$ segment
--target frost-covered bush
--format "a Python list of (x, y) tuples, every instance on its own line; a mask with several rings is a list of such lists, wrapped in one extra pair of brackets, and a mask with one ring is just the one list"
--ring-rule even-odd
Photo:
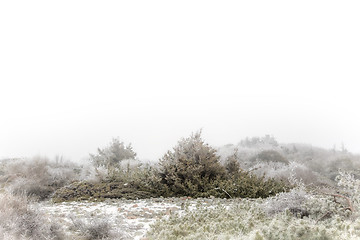
[(41, 200), (48, 198), (55, 190), (79, 178), (80, 168), (76, 165), (58, 158), (53, 161), (43, 157), (35, 157), (31, 159), (20, 159), (9, 161), (3, 166), (3, 174), (0, 179), (4, 186), (14, 193), (18, 194), (22, 194), (24, 193), (28, 195), (34, 196)]
[(95, 183), (101, 182), (105, 180), (109, 177), (109, 169), (104, 166), (100, 166), (96, 167), (92, 165), (88, 164), (85, 164), (81, 169), (80, 173), (79, 180), (82, 180), (86, 182)]
[[(325, 239), (332, 240), (354, 240), (360, 238), (360, 222), (358, 219), (352, 220), (345, 217), (334, 214), (324, 217), (327, 212), (322, 215), (309, 214), (302, 217), (290, 210), (275, 212), (268, 214), (263, 208), (265, 199), (258, 199), (254, 200), (244, 199), (237, 199), (229, 203), (228, 206), (214, 204), (211, 208), (199, 205), (194, 209), (189, 209), (186, 213), (179, 215), (175, 214), (166, 219), (162, 219), (155, 223), (147, 235), (148, 240), (159, 239), (184, 239), (188, 240), (193, 239), (209, 239), (270, 240), (321, 240)], [(293, 196), (297, 202), (299, 196)]]
[(337, 179), (341, 192), (329, 193), (323, 192), (318, 188), (309, 189), (300, 181), (294, 178), (289, 179), (291, 183), (297, 186), (288, 192), (280, 193), (273, 197), (265, 199), (233, 199), (225, 204), (222, 200), (218, 200), (209, 207), (202, 205), (197, 205), (197, 209), (190, 209), (184, 214), (171, 216), (156, 222), (148, 234), (148, 239), (236, 239), (243, 240), (247, 239), (262, 240), (325, 240), (351, 240), (360, 239), (360, 218), (357, 212), (359, 208), (360, 180), (348, 173), (341, 172)]
[(322, 186), (332, 186), (335, 184), (331, 180), (325, 177), (318, 173), (311, 170), (303, 164), (295, 162), (291, 162), (287, 165), (280, 163), (259, 163), (253, 166), (250, 171), (258, 176), (264, 176), (267, 178), (274, 178), (274, 179), (287, 181), (291, 177), (295, 178), (302, 181), (305, 185)]
[(360, 179), (355, 179), (354, 175), (353, 175), (349, 173), (340, 171), (339, 175), (335, 178), (337, 182), (339, 187), (341, 187), (351, 202), (352, 206), (347, 206), (354, 209), (349, 209), (355, 212), (360, 210)]
[(208, 184), (218, 179), (224, 179), (226, 172), (224, 167), (219, 163), (219, 158), (216, 154), (216, 150), (204, 142), (201, 137), (201, 130), (187, 138), (181, 139), (171, 152), (170, 150), (164, 155), (160, 161), (160, 172), (161, 182), (167, 186), (172, 194), (178, 196), (193, 196), (208, 190)]
[(304, 189), (300, 188), (295, 188), (287, 192), (279, 193), (274, 197), (268, 198), (264, 203), (263, 208), (265, 212), (271, 215), (288, 210), (291, 211), (297, 211), (304, 214), (308, 211), (305, 209), (305, 205), (306, 201), (310, 198), (310, 196)]
[(74, 182), (59, 189), (53, 194), (52, 199), (55, 202), (85, 200), (93, 200), (97, 201), (109, 198), (115, 198), (138, 199), (156, 197), (164, 196), (164, 190), (159, 178), (156, 167), (152, 165), (142, 164), (136, 165), (129, 168), (117, 168), (116, 171), (111, 177), (107, 175), (99, 181), (80, 181)]
[(133, 150), (131, 144), (130, 144), (126, 146), (124, 142), (120, 142), (118, 138), (114, 138), (108, 147), (106, 147), (102, 149), (98, 148), (98, 153), (96, 154), (90, 154), (90, 161), (96, 166), (104, 166), (108, 168), (118, 167), (118, 164), (122, 161), (128, 159), (132, 159), (133, 161), (136, 157), (136, 153)]
[(220, 163), (216, 150), (211, 147), (202, 140), (200, 131), (189, 137), (180, 141), (173, 151), (169, 151), (160, 161), (160, 174), (161, 182), (167, 189), (168, 196), (181, 196), (204, 197), (214, 196), (217, 197), (250, 197), (254, 198), (261, 197), (267, 197), (282, 191), (288, 190), (284, 183), (262, 177), (258, 177), (251, 173), (241, 169), (236, 151), (225, 160), (224, 165)]
[(0, 193), (0, 239), (38, 240), (60, 240), (64, 239), (59, 225), (54, 222), (38, 209), (32, 205), (30, 207), (30, 202), (27, 196), (23, 195), (14, 195), (5, 191), (5, 192)]
[(257, 137), (244, 139), (237, 145), (228, 144), (217, 149), (222, 163), (237, 150), (237, 155), (241, 168), (252, 172), (258, 176), (262, 176), (265, 174), (266, 178), (273, 178), (286, 180), (289, 176), (290, 172), (300, 179), (306, 184), (321, 187), (334, 187), (336, 184), (335, 178), (339, 173), (339, 169), (353, 173), (358, 179), (360, 176), (360, 156), (352, 154), (342, 148), (340, 151), (335, 148), (331, 149), (325, 149), (306, 144), (293, 143), (289, 144), (278, 143), (275, 139), (269, 136), (261, 138)]

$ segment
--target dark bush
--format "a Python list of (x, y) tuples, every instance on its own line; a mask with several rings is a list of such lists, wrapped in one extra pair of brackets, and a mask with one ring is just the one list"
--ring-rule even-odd
[(75, 182), (67, 186), (59, 189), (54, 193), (52, 198), (53, 202), (74, 201), (89, 200), (96, 201), (100, 201), (106, 199), (124, 198), (127, 199), (141, 199), (155, 197), (159, 197), (156, 190), (135, 185), (122, 182), (105, 182), (97, 183), (79, 182)]
[(228, 174), (233, 175), (239, 173), (240, 169), (240, 164), (238, 159), (237, 150), (235, 150), (235, 152), (231, 155), (226, 158), (225, 163), (225, 168)]
[(187, 138), (183, 139), (178, 142), (178, 145), (174, 147), (173, 151), (168, 151), (160, 161), (160, 172), (161, 182), (167, 186), (172, 195), (179, 196), (196, 196), (207, 191), (209, 183), (219, 179), (225, 179), (226, 170), (219, 162), (219, 158), (216, 154), (216, 150), (211, 147), (202, 140), (201, 135), (201, 130)]
[(288, 188), (285, 183), (276, 181), (272, 179), (267, 180), (263, 177), (258, 177), (246, 171), (243, 171), (240, 167), (236, 152), (225, 161), (225, 167), (219, 163), (219, 158), (216, 154), (216, 151), (207, 144), (201, 139), (201, 132), (197, 132), (189, 137), (180, 141), (173, 151), (169, 151), (160, 161), (161, 168), (160, 171), (161, 183), (163, 183), (167, 189), (170, 196), (181, 196), (204, 197), (214, 196), (217, 197), (248, 197), (255, 198), (272, 196), (279, 192), (286, 191)]

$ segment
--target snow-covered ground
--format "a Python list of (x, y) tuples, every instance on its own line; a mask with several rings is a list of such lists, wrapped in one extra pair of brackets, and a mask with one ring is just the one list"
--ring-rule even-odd
[(40, 209), (45, 212), (48, 216), (58, 222), (67, 234), (67, 238), (72, 239), (76, 236), (76, 231), (72, 230), (73, 221), (80, 220), (86, 222), (97, 220), (101, 221), (105, 220), (109, 222), (113, 231), (121, 234), (124, 239), (133, 239), (137, 240), (146, 239), (145, 235), (155, 221), (161, 218), (166, 218), (173, 214), (184, 214), (186, 209), (191, 211), (201, 207), (210, 208), (214, 207), (214, 201), (217, 205), (222, 203), (229, 207), (231, 200), (219, 199), (193, 199), (184, 197), (182, 198), (162, 198), (135, 200), (124, 200), (120, 199), (112, 200), (108, 200), (101, 202), (90, 202), (86, 201), (80, 202), (68, 202), (60, 203), (44, 202), (39, 205)]

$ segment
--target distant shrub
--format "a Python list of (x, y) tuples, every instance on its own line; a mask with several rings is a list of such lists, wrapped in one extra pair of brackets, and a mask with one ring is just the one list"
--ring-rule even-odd
[(240, 141), (239, 145), (241, 145), (247, 147), (254, 147), (265, 146), (276, 147), (279, 145), (277, 141), (274, 137), (269, 135), (265, 135), (264, 137), (256, 137), (248, 138), (248, 137)]
[(274, 150), (263, 150), (265, 151), (261, 151), (255, 158), (255, 160), (262, 162), (273, 162), (278, 163), (289, 164), (289, 161), (282, 155), (278, 152)]
[(17, 195), (15, 196), (7, 192), (2, 192), (0, 195), (0, 239), (47, 240), (63, 240), (63, 234), (60, 229), (60, 226), (53, 222), (41, 212), (37, 209), (30, 205), (29, 199), (24, 195)]
[(105, 166), (109, 168), (110, 167), (117, 167), (120, 162), (127, 159), (134, 159), (136, 158), (136, 154), (133, 150), (131, 144), (130, 144), (126, 146), (125, 145), (124, 143), (119, 141), (119, 139), (115, 138), (114, 138), (108, 147), (107, 147), (103, 149), (98, 148), (98, 153), (96, 154), (90, 154), (90, 161), (96, 166)]

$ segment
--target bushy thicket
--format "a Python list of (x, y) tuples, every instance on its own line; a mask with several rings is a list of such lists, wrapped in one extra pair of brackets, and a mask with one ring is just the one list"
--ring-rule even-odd
[(57, 190), (52, 197), (53, 202), (72, 201), (85, 200), (100, 201), (111, 198), (139, 199), (163, 196), (163, 191), (157, 176), (151, 166), (142, 166), (138, 168), (132, 168), (122, 171), (122, 169), (118, 169), (100, 181), (99, 182), (77, 181), (72, 183)]
[(116, 198), (137, 199), (163, 196), (163, 189), (160, 185), (160, 182), (156, 167), (150, 164), (143, 163), (136, 159), (136, 154), (129, 143), (127, 147), (117, 139), (113, 139), (109, 146), (102, 149), (98, 149), (98, 154), (94, 155), (90, 154), (90, 161), (92, 164), (90, 176), (96, 179), (95, 181), (89, 181), (89, 179), (81, 179), (70, 184), (56, 191), (53, 196), (53, 201), (58, 202), (64, 201), (85, 200), (92, 200), (100, 201), (107, 198)]
[(197, 132), (189, 137), (180, 140), (176, 146), (161, 158), (159, 164), (145, 164), (136, 159), (136, 154), (130, 145), (126, 145), (117, 139), (113, 139), (109, 146), (98, 150), (97, 154), (90, 155), (90, 164), (79, 165), (65, 161), (60, 158), (54, 160), (38, 157), (31, 159), (21, 159), (2, 162), (0, 173), (0, 184), (16, 194), (26, 193), (28, 195), (37, 196), (39, 200), (46, 199), (56, 191), (55, 197), (60, 201), (67, 200), (115, 198), (131, 198), (183, 196), (200, 197), (267, 197), (289, 189), (289, 177), (300, 179), (306, 185), (311, 185), (315, 187), (336, 187), (335, 179), (341, 169), (351, 172), (355, 178), (360, 178), (360, 160), (358, 156), (350, 154), (346, 151), (326, 150), (302, 144), (279, 144), (273, 137), (267, 136), (260, 138), (245, 139), (237, 145), (227, 145), (217, 150), (208, 145), (201, 137), (201, 132)]
[[(53, 200), (58, 201), (94, 199), (99, 200), (106, 198), (123, 198), (134, 199), (138, 198), (186, 196), (197, 197), (250, 197), (254, 198), (271, 196), (279, 192), (289, 190), (283, 182), (272, 179), (266, 179), (262, 176), (259, 177), (247, 171), (241, 169), (236, 154), (232, 155), (224, 164), (220, 163), (216, 150), (204, 142), (201, 137), (201, 132), (197, 132), (189, 137), (180, 140), (173, 150), (166, 153), (157, 165), (142, 164), (135, 158), (136, 154), (131, 148), (125, 148), (122, 142), (113, 140), (109, 147), (99, 151), (98, 156), (91, 155), (91, 160), (95, 167), (95, 171), (101, 175), (99, 182), (91, 183), (87, 181), (78, 181), (56, 191)], [(116, 157), (117, 156), (127, 156), (130, 151), (132, 158)]]
[(328, 150), (304, 144), (279, 144), (274, 137), (267, 135), (264, 137), (246, 138), (235, 145), (229, 144), (217, 149), (222, 162), (235, 151), (241, 166), (244, 170), (250, 171), (258, 176), (264, 176), (267, 178), (281, 179), (285, 181), (292, 176), (303, 181), (304, 184), (309, 185), (325, 187), (336, 187), (335, 178), (339, 173), (339, 169), (350, 172), (360, 178), (360, 156), (349, 153), (344, 147), (340, 150), (332, 149)]
[(0, 176), (0, 181), (1, 185), (16, 194), (24, 194), (35, 197), (41, 200), (47, 199), (56, 189), (60, 188), (81, 177), (81, 170), (78, 166), (59, 157), (52, 161), (43, 157), (35, 157), (31, 159), (14, 159), (2, 163), (2, 173)]
[(30, 206), (30, 201), (26, 195), (14, 195), (8, 192), (4, 191), (0, 194), (0, 239), (37, 240), (60, 240), (65, 239), (59, 225), (47, 217), (38, 209), (33, 206)]
[(201, 132), (197, 132), (189, 137), (179, 141), (177, 146), (172, 151), (168, 151), (160, 161), (160, 172), (161, 182), (167, 189), (168, 194), (172, 196), (180, 196), (205, 197), (213, 196), (220, 197), (267, 197), (281, 191), (286, 191), (286, 186), (282, 182), (276, 181), (262, 177), (258, 177), (241, 169), (237, 159), (237, 155), (233, 155), (228, 158), (224, 166), (220, 162), (216, 150), (204, 142), (201, 137)]
[[(225, 205), (219, 200), (215, 201), (212, 207), (198, 205), (196, 210), (188, 209), (186, 213), (179, 215), (175, 214), (166, 219), (156, 222), (147, 235), (147, 239), (221, 239), (286, 240), (351, 240), (360, 239), (359, 199), (360, 181), (355, 179), (353, 175), (346, 173), (342, 173), (337, 178), (337, 184), (342, 187), (344, 192), (349, 192), (349, 195), (323, 193), (316, 191), (310, 191), (301, 182), (297, 182), (297, 186), (288, 192), (280, 193), (273, 197), (265, 199), (235, 199)], [(352, 200), (350, 208), (348, 198)]]

